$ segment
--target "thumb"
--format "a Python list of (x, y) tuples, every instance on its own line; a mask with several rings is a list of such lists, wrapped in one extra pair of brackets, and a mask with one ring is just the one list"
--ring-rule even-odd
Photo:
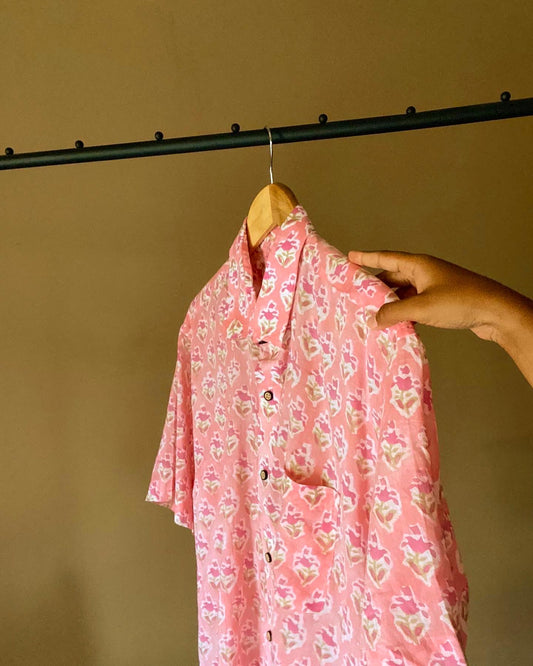
[(369, 327), (379, 329), (388, 327), (403, 321), (411, 321), (416, 322), (421, 311), (421, 306), (424, 298), (420, 294), (415, 296), (400, 300), (396, 300), (385, 304), (375, 313), (375, 326), (371, 318), (369, 321)]

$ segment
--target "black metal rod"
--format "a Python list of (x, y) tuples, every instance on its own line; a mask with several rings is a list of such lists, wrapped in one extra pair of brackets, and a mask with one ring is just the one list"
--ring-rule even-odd
[[(405, 114), (330, 122), (321, 122), (328, 117), (321, 116), (322, 121), (312, 124), (271, 128), (272, 143), (286, 143), (411, 130), (503, 119), (533, 115), (533, 97), (510, 101), (510, 93), (502, 93), (502, 101), (498, 102), (417, 112), (410, 106)], [(194, 136), (179, 138), (77, 148), (8, 155), (0, 158), (0, 170), (130, 158), (246, 147), (269, 144), (268, 132), (264, 129)]]

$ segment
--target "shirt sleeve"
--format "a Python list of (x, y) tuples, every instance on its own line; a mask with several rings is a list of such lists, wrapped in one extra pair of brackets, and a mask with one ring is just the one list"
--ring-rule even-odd
[(375, 449), (375, 466), (365, 498), (365, 508), (369, 521), (366, 570), (367, 594), (362, 600), (363, 630), (372, 633), (377, 618), (381, 634), (377, 644), (380, 659), (390, 658), (395, 650), (400, 651), (407, 663), (426, 664), (466, 664), (463, 652), (466, 646), (466, 624), (468, 609), (468, 587), (440, 480), (440, 468), (437, 427), (433, 406), (429, 366), (425, 348), (410, 321), (385, 329), (368, 331), (366, 369), (371, 424), (368, 433)]
[(193, 430), (191, 395), (191, 366), (190, 343), (185, 321), (178, 333), (177, 356), (163, 431), (155, 461), (148, 491), (145, 500), (169, 508), (174, 514), (174, 522), (193, 531), (193, 500), (192, 495), (194, 479)]

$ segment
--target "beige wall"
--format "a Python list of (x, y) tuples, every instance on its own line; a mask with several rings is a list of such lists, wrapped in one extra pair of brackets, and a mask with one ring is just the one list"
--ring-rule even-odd
[[(197, 664), (195, 555), (192, 533), (174, 525), (170, 511), (143, 503), (162, 428), (174, 365), (177, 333), (191, 299), (220, 267), (257, 191), (269, 182), (267, 146), (253, 148), (7, 171), (1, 172), (2, 425), (1, 444), (2, 501), (0, 627), (1, 663), (16, 665), (164, 666)], [(401, 113), (410, 105), (422, 110), (496, 101), (505, 89), (515, 98), (532, 97), (533, 15), (525, 2), (303, 2), (53, 1), (0, 2), (1, 144), (20, 152), (69, 148), (80, 138), (86, 146), (152, 139), (158, 129), (166, 138), (228, 131), (234, 121), (244, 130), (315, 122), (322, 111), (334, 120)], [(532, 297), (533, 117), (443, 128), (275, 146), (275, 178), (291, 186), (319, 233), (338, 249), (392, 249), (431, 253), (489, 276)], [(473, 666), (531, 663), (533, 608), (532, 535), (533, 391), (502, 349), (465, 331), (446, 331), (418, 325), (430, 362), (440, 442), (443, 483), (471, 588), (468, 658)]]

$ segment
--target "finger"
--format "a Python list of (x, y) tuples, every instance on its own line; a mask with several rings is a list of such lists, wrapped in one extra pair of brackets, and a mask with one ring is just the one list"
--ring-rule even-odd
[(391, 287), (397, 287), (410, 286), (411, 282), (408, 277), (402, 274), (397, 272), (383, 270), (375, 275), (377, 277), (386, 284)]
[(403, 321), (410, 321), (423, 323), (426, 318), (424, 313), (427, 311), (428, 301), (424, 293), (401, 300), (394, 301), (384, 304), (376, 313), (376, 328), (385, 328)]
[(364, 252), (365, 251), (350, 250), (348, 254), (348, 259), (358, 265), (384, 269), (388, 271), (399, 273), (412, 273), (413, 264), (416, 262), (416, 255), (406, 252), (385, 250)]

